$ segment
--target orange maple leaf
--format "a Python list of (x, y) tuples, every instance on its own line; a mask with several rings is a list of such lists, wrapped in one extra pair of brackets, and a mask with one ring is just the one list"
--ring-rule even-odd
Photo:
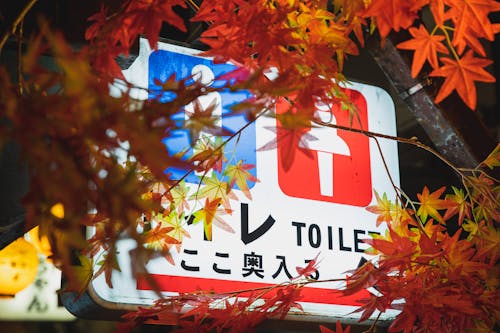
[(438, 68), (439, 65), (437, 56), (437, 52), (448, 54), (448, 49), (440, 42), (446, 38), (440, 35), (430, 35), (424, 25), (420, 25), (420, 28), (410, 27), (409, 31), (413, 38), (413, 39), (397, 44), (397, 48), (407, 50), (414, 50), (415, 52), (413, 57), (411, 73), (413, 78), (417, 76), (425, 62), (427, 60), (434, 69)]
[(421, 194), (416, 194), (420, 202), (420, 206), (417, 213), (424, 222), (427, 220), (428, 216), (430, 216), (434, 218), (438, 221), (442, 223), (444, 222), (441, 216), (438, 211), (439, 210), (446, 208), (446, 201), (442, 199), (439, 199), (442, 194), (445, 190), (445, 186), (440, 188), (434, 192), (430, 193), (429, 189), (425, 185)]
[(474, 81), (485, 82), (495, 82), (495, 78), (483, 68), (493, 63), (490, 59), (477, 58), (473, 56), (473, 51), (468, 51), (464, 56), (458, 60), (454, 60), (449, 58), (440, 58), (444, 65), (432, 71), (429, 76), (434, 76), (445, 77), (445, 80), (435, 99), (435, 103), (439, 103), (455, 90), (468, 107), (474, 110), (476, 107), (476, 89)]
[(447, 0), (446, 3), (450, 8), (446, 15), (451, 17), (455, 26), (453, 44), (456, 45), (462, 41), (468, 36), (470, 38), (483, 37), (491, 41), (494, 39), (494, 28), (489, 19), (488, 16), (491, 12), (500, 11), (500, 4), (494, 0), (469, 0), (465, 1), (459, 0)]
[(466, 199), (465, 194), (463, 190), (458, 188), (452, 187), (454, 194), (447, 194), (445, 198), (446, 198), (448, 208), (443, 217), (446, 220), (458, 213), (458, 221), (459, 225), (463, 225), (462, 224), (464, 217), (471, 218), (471, 208), (470, 204)]
[(212, 234), (213, 224), (224, 230), (228, 232), (234, 233), (234, 230), (219, 216), (228, 212), (223, 209), (217, 209), (221, 203), (221, 199), (217, 198), (212, 201), (206, 198), (204, 207), (193, 214), (194, 217), (193, 224), (203, 221), (204, 227), (204, 231), (206, 240), (212, 240)]
[(174, 227), (168, 226), (166, 227), (161, 223), (154, 228), (150, 230), (145, 233), (145, 241), (146, 247), (152, 249), (156, 251), (160, 251), (161, 253), (168, 262), (173, 265), (175, 264), (172, 256), (170, 253), (170, 248), (174, 245), (180, 244), (180, 241), (169, 234), (174, 230)]
[(209, 241), (213, 240), (212, 239), (212, 224), (214, 217), (216, 213), (217, 207), (220, 202), (220, 198), (210, 202), (207, 197), (204, 208), (198, 211), (193, 214), (194, 217), (193, 224), (203, 221), (205, 239)]
[(390, 226), (389, 228), (389, 234), (385, 238), (381, 238), (365, 239), (364, 242), (372, 246), (375, 250), (384, 255), (386, 259), (382, 265), (395, 266), (398, 264), (407, 262), (415, 253), (416, 244), (406, 236), (401, 236), (396, 233)]
[(417, 16), (417, 11), (412, 8), (412, 1), (400, 0), (378, 0), (370, 3), (363, 16), (366, 17), (372, 17), (376, 19), (376, 24), (382, 38), (384, 38), (389, 34), (391, 30), (399, 31), (401, 28), (405, 29), (409, 27)]

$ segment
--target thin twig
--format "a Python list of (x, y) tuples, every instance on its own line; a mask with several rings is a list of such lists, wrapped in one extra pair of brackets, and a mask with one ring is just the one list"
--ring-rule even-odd
[(0, 53), (1, 53), (4, 46), (10, 36), (15, 34), (18, 26), (19, 25), (21, 24), (27, 14), (36, 3), (39, 0), (30, 0), (29, 2), (23, 9), (19, 15), (14, 21), (12, 24), (11, 28), (5, 32), (0, 41)]
[(460, 168), (456, 167), (454, 164), (432, 148), (422, 143), (415, 138), (410, 138), (410, 139), (378, 133), (360, 129), (352, 128), (347, 126), (343, 126), (334, 124), (320, 122), (320, 121), (315, 120), (313, 121), (319, 125), (357, 133), (363, 134), (369, 137), (375, 137), (387, 139), (392, 140), (399, 142), (416, 146), (425, 150), (429, 152), (434, 155), (446, 164), (451, 168), (458, 174), (463, 177), (464, 175)]
[(376, 325), (382, 313), (380, 310), (379, 312), (376, 319), (374, 321), (368, 330), (367, 330), (362, 333), (374, 333), (376, 328)]
[(18, 41), (17, 56), (17, 65), (18, 91), (21, 96), (23, 93), (23, 84), (24, 86), (23, 78), (22, 57), (22, 45), (23, 29), (24, 21), (23, 19), (19, 25), (19, 28), (17, 34)]
[[(259, 118), (267, 112), (270, 110), (266, 108), (265, 108), (259, 112), (252, 120), (248, 122), (243, 126), (231, 135), (222, 143), (217, 147), (215, 149), (213, 153), (218, 152), (224, 148), (230, 141), (236, 137), (238, 137), (242, 132), (244, 130), (253, 123)], [(170, 192), (173, 188), (180, 184), (185, 178), (193, 172), (195, 171), (194, 168), (190, 168), (192, 169), (187, 170), (185, 174), (174, 182), (172, 185), (170, 185), (166, 192)], [(202, 164), (207, 161), (210, 157), (208, 157), (199, 161), (199, 164)]]
[[(377, 138), (378, 137), (373, 136), (369, 137), (371, 138), (375, 141), (380, 155), (386, 172), (393, 187), (396, 192), (397, 197), (400, 199), (402, 205), (403, 201), (403, 196), (405, 197), (408, 202), (409, 198), (399, 187), (397, 187), (391, 175), (384, 156), (379, 142)], [(429, 239), (430, 239), (430, 237), (427, 233), (424, 227), (424, 225), (420, 218), (417, 216), (415, 216), (417, 220), (418, 224), (417, 225), (420, 231)], [(410, 200), (410, 203), (415, 211), (416, 211), (414, 206), (412, 202)]]

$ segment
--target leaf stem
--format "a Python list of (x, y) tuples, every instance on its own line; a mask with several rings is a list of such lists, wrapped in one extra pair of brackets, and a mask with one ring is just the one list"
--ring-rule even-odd
[(440, 27), (441, 30), (444, 34), (448, 46), (457, 62), (460, 61), (460, 58), (455, 49), (452, 43), (450, 36), (445, 28), (446, 27)]

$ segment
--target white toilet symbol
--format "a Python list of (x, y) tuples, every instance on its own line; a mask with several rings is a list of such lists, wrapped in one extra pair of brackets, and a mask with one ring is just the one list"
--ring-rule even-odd
[[(321, 127), (312, 127), (308, 133), (317, 139), (303, 143), (306, 140), (301, 140), (299, 146), (302, 148), (317, 152), (320, 187), (320, 191), (321, 195), (333, 197), (333, 154), (338, 154), (348, 156), (350, 156), (350, 149), (346, 143), (337, 133), (337, 129), (323, 126)], [(336, 124), (336, 120), (328, 105), (318, 103), (316, 106), (317, 109), (315, 115), (320, 122), (331, 124)]]
[[(193, 102), (185, 106), (185, 120), (189, 119), (190, 115), (194, 113), (195, 109), (195, 103), (199, 103), (204, 109), (212, 105), (214, 106), (211, 116), (214, 118), (214, 124), (218, 127), (222, 127), (222, 100), (220, 94), (217, 92), (211, 92), (204, 95), (200, 96)], [(213, 71), (206, 65), (199, 64), (193, 67), (191, 73), (193, 80), (207, 86), (212, 85), (215, 77)], [(194, 146), (199, 139), (203, 139), (208, 140), (212, 135), (208, 133), (201, 131), (198, 138), (192, 138)]]

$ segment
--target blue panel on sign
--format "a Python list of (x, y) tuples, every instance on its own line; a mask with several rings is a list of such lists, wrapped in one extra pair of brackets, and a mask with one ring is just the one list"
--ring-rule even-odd
[[(157, 97), (161, 87), (155, 84), (155, 79), (164, 82), (174, 74), (177, 80), (192, 77), (214, 87), (223, 87), (228, 81), (217, 79), (222, 75), (235, 70), (236, 66), (229, 64), (214, 64), (211, 60), (195, 56), (177, 53), (164, 50), (157, 50), (152, 53), (149, 58), (148, 86), (151, 98)], [(249, 91), (232, 92), (224, 90), (217, 93), (211, 93), (199, 98), (200, 103), (205, 109), (215, 101), (217, 106), (213, 112), (214, 116), (220, 115), (221, 122), (220, 126), (232, 132), (239, 130), (248, 122), (242, 114), (236, 115), (232, 114), (230, 107), (252, 97)], [(228, 162), (233, 164), (240, 160), (245, 164), (251, 164), (256, 165), (256, 141), (255, 124), (252, 123), (242, 131), (241, 136), (230, 141), (223, 149)], [(164, 140), (170, 154), (186, 151), (186, 159), (193, 155), (192, 141), (198, 138), (192, 138), (188, 129), (175, 130), (170, 137)], [(185, 175), (188, 170), (169, 168), (165, 171), (172, 174), (173, 179), (178, 179)], [(187, 118), (186, 112), (193, 109), (193, 105), (188, 105), (173, 117), (181, 122)], [(199, 176), (192, 172), (185, 178), (187, 182), (199, 184)], [(160, 100), (167, 102), (176, 96), (172, 93), (163, 93)], [(249, 170), (252, 175), (256, 177), (256, 168)], [(189, 79), (185, 84), (192, 84), (194, 79)], [(249, 188), (253, 187), (255, 183), (249, 183)], [(209, 135), (207, 132), (200, 135)], [(223, 141), (228, 137), (222, 137)]]

